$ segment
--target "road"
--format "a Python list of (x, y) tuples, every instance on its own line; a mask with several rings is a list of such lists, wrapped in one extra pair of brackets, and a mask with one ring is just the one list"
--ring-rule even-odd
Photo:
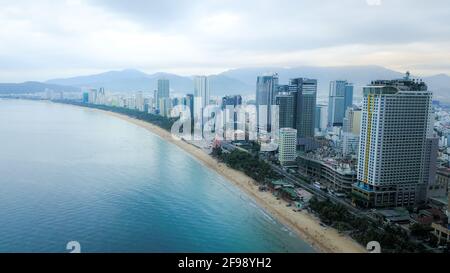
[(294, 185), (304, 189), (313, 193), (316, 195), (325, 199), (328, 199), (334, 203), (339, 204), (343, 206), (348, 209), (349, 213), (356, 216), (360, 217), (364, 217), (370, 220), (375, 221), (377, 220), (365, 211), (359, 209), (350, 204), (344, 200), (314, 187), (313, 185), (309, 184), (305, 181), (303, 181), (299, 178), (283, 170), (281, 167), (269, 162), (268, 162), (272, 167), (274, 171), (281, 175), (285, 177), (286, 181)]

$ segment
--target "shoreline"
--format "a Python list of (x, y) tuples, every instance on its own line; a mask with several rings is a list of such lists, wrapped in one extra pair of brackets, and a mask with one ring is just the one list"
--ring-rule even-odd
[(325, 228), (320, 225), (320, 220), (314, 216), (304, 211), (298, 212), (294, 212), (291, 207), (286, 207), (286, 202), (282, 200), (278, 200), (269, 192), (260, 192), (253, 179), (241, 172), (233, 169), (220, 162), (194, 145), (181, 140), (175, 140), (169, 132), (153, 124), (117, 113), (93, 108), (84, 108), (88, 110), (101, 113), (124, 120), (147, 130), (164, 140), (176, 145), (202, 164), (228, 180), (245, 193), (259, 205), (264, 210), (282, 224), (286, 226), (315, 250), (324, 253), (366, 253), (366, 249), (348, 236), (339, 234), (336, 230), (330, 227)]

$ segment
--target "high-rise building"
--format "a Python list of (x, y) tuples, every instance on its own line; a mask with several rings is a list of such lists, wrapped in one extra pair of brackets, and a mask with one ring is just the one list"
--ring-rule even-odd
[(87, 92), (83, 92), (82, 102), (85, 103), (89, 103), (89, 93)]
[(237, 129), (238, 125), (238, 113), (235, 111), (237, 106), (242, 105), (242, 97), (239, 95), (236, 95), (232, 96), (226, 96), (222, 98), (221, 108), (223, 112), (223, 125), (226, 127), (223, 129), (232, 130), (233, 132)]
[(281, 128), (279, 134), (279, 150), (278, 157), (280, 164), (284, 166), (289, 165), (295, 163), (296, 159), (297, 136), (297, 130), (296, 130), (292, 128)]
[(265, 131), (270, 132), (272, 123), (271, 119), (272, 115), (272, 108), (271, 106), (275, 104), (275, 96), (277, 91), (278, 85), (278, 74), (274, 74), (269, 76), (257, 76), (256, 97), (256, 103), (257, 117), (258, 131)]
[(232, 106), (236, 107), (238, 105), (242, 105), (242, 97), (239, 95), (235, 95), (233, 96), (228, 96), (222, 97), (221, 109), (225, 109), (227, 105), (228, 106)]
[(194, 119), (194, 95), (192, 94), (188, 94), (183, 98), (182, 103), (182, 104), (188, 108), (190, 112), (192, 123)]
[(162, 116), (166, 117), (170, 117), (170, 113), (172, 109), (172, 102), (170, 98), (165, 97), (159, 99), (159, 114)]
[(328, 119), (328, 127), (339, 126), (343, 126), (343, 121), (345, 114), (346, 109), (351, 106), (352, 106), (353, 102), (353, 85), (348, 83), (347, 81), (331, 81), (330, 84), (329, 96)]
[(295, 95), (288, 92), (280, 92), (276, 97), (276, 105), (278, 105), (279, 109), (279, 128), (294, 128), (295, 118)]
[(201, 129), (203, 127), (204, 121), (203, 114), (204, 116), (204, 111), (207, 105), (209, 105), (210, 99), (210, 84), (209, 80), (207, 76), (195, 76), (194, 79), (194, 118), (197, 119), (197, 123)]
[[(170, 96), (170, 83), (168, 79), (158, 79), (157, 98), (156, 97), (157, 105), (161, 104), (160, 103), (160, 100), (163, 98), (169, 98)], [(160, 109), (159, 106), (158, 109)]]
[(156, 109), (158, 108), (158, 90), (154, 90), (153, 93), (153, 108)]
[(281, 93), (289, 93), (289, 85), (285, 84), (287, 85), (281, 85), (279, 84), (276, 89), (276, 93), (273, 95), (276, 96)]
[(138, 92), (136, 95), (136, 109), (140, 111), (144, 111), (144, 99), (143, 92)]
[(303, 146), (304, 149), (308, 150), (311, 145), (312, 145), (315, 131), (315, 121), (317, 93), (317, 80), (313, 79), (301, 78), (296, 78), (290, 80), (289, 88), (291, 93), (295, 92), (296, 96), (296, 105), (295, 128), (297, 131), (298, 145)]
[(157, 93), (159, 98), (165, 98), (170, 97), (170, 81), (167, 79), (158, 79), (158, 90), (157, 88), (158, 93)]
[(342, 154), (345, 156), (357, 156), (358, 150), (359, 140), (361, 121), (361, 110), (355, 106), (352, 106), (347, 108), (345, 116), (343, 120), (343, 124), (341, 137), (342, 147)]
[(318, 105), (316, 106), (315, 123), (315, 129), (319, 132), (320, 132), (327, 128), (327, 113), (328, 107), (325, 105)]
[(89, 92), (89, 103), (91, 104), (95, 104), (97, 102), (98, 90), (96, 89), (91, 89), (87, 92)]
[(432, 92), (428, 91), (426, 84), (421, 81), (410, 79), (408, 72), (405, 78), (396, 80), (378, 80), (363, 88), (363, 99), (358, 164), (358, 181), (353, 187), (354, 201), (368, 207), (405, 207), (414, 206), (424, 201), (426, 188), (435, 170), (431, 166), (435, 160), (435, 147), (436, 141), (432, 141), (431, 111), (432, 97)]
[(208, 104), (209, 106), (210, 96), (210, 85), (209, 78), (206, 76), (195, 76), (194, 79), (194, 95), (196, 98), (200, 98), (201, 104), (200, 106), (203, 110)]
[(345, 116), (343, 120), (343, 132), (346, 133), (351, 133), (359, 136), (360, 135), (361, 117), (361, 109), (360, 109), (356, 107), (350, 107), (348, 108), (347, 108)]
[(106, 95), (105, 90), (102, 86), (98, 91), (96, 95), (95, 102), (93, 103), (100, 105), (102, 105), (106, 103)]

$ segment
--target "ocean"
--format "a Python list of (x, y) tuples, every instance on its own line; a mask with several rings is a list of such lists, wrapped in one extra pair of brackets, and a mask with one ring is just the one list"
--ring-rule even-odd
[(68, 252), (65, 245), (70, 241), (80, 242), (82, 252), (270, 252), (314, 252), (313, 248), (263, 210), (243, 192), (227, 180), (203, 165), (183, 150), (140, 127), (109, 115), (78, 107), (47, 102), (19, 100), (0, 100), (0, 252)]

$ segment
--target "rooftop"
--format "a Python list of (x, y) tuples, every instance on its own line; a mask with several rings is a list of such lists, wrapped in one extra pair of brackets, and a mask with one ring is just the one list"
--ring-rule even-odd
[(405, 77), (401, 79), (387, 80), (376, 80), (371, 82), (365, 89), (382, 89), (384, 93), (395, 93), (399, 91), (427, 91), (428, 89), (427, 85), (420, 79), (411, 79), (408, 71)]

